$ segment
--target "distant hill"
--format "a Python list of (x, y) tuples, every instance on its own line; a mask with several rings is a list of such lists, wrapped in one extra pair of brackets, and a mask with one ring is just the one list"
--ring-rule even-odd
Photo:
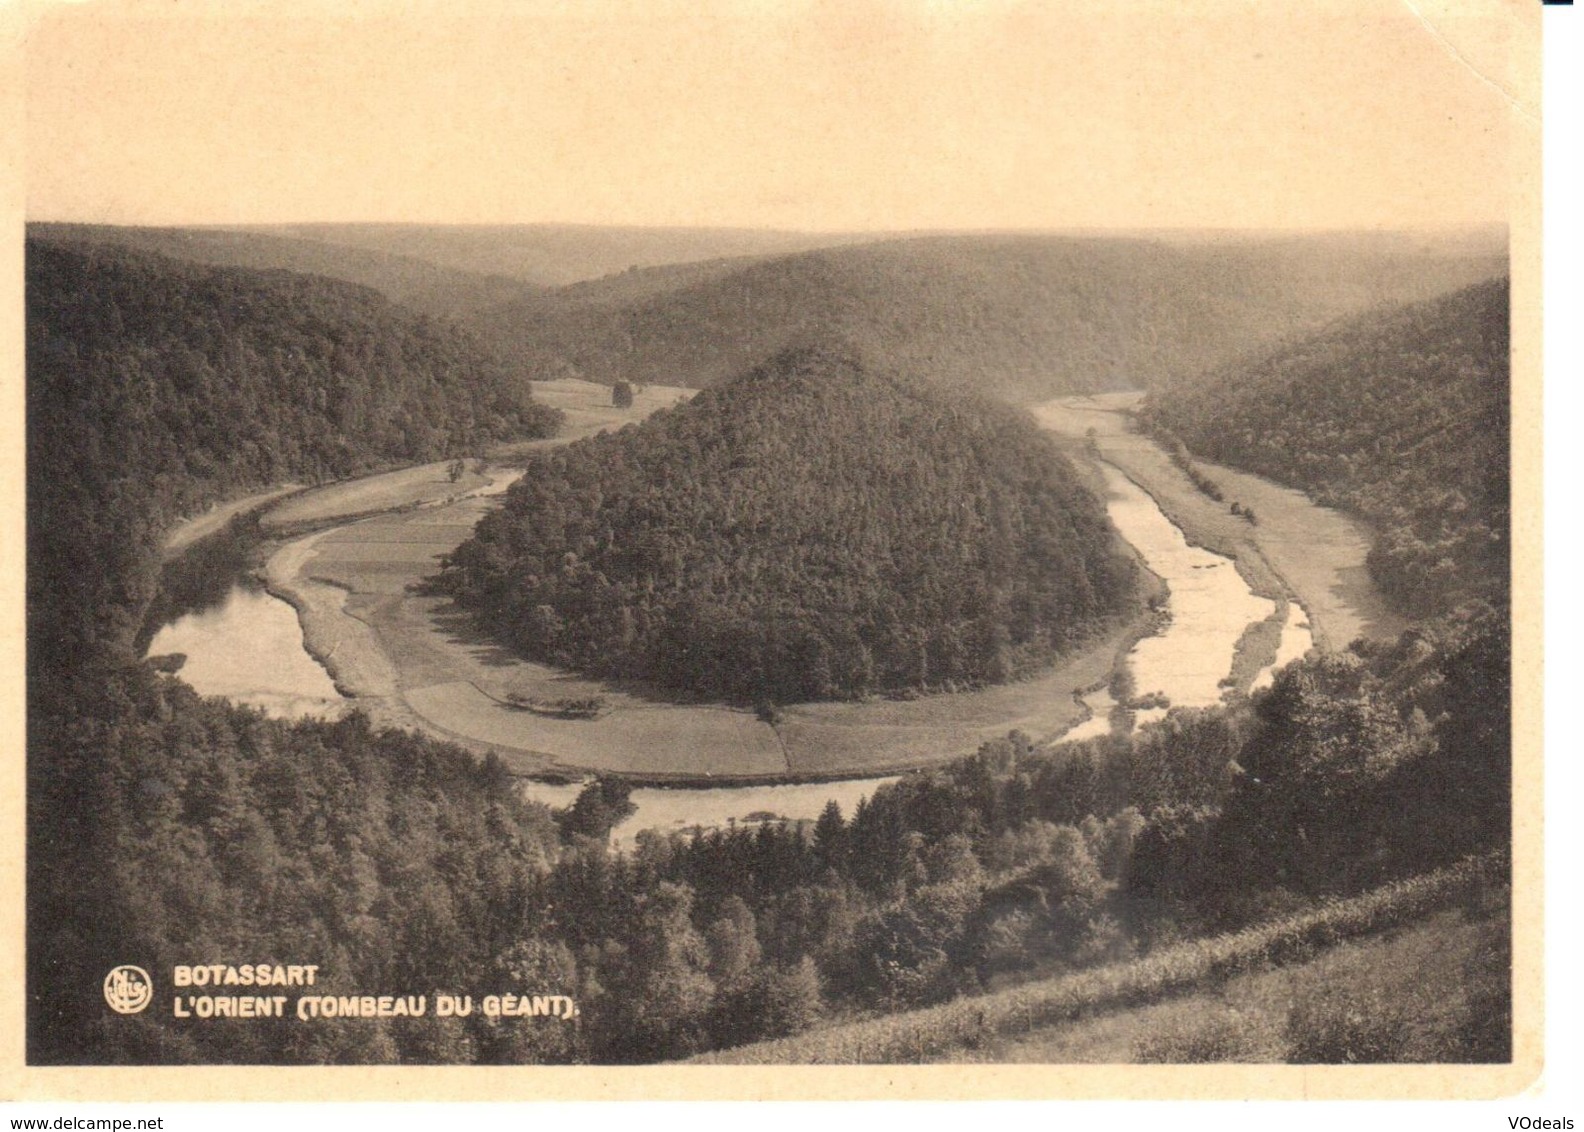
[(1178, 437), (1194, 453), (1296, 486), (1319, 500), (1364, 515), (1380, 530), (1368, 564), (1377, 582), (1409, 612), (1435, 612), (1467, 595), (1500, 596), (1506, 589), (1509, 509), (1509, 283), (1503, 276), (1428, 302), (1373, 312), (1340, 323), (1288, 347), (1157, 391), (1146, 401), (1145, 421)]
[(1143, 387), (1206, 370), (1380, 304), (1431, 297), (1506, 269), (1504, 254), (1490, 241), (1358, 236), (1205, 239), (984, 235), (902, 239), (788, 255), (645, 270), (522, 298), (473, 319), (473, 324), (529, 373), (708, 387), (793, 346), (847, 341), (869, 362), (924, 375), (940, 383), (1023, 403), (1066, 393)]
[(607, 676), (636, 677), (705, 697), (779, 704), (906, 688), (947, 689), (1009, 679), (1075, 647), (1126, 606), (1134, 587), (1134, 563), (1121, 554), (1101, 506), (1079, 484), (1070, 465), (1022, 413), (975, 398), (949, 395), (867, 371), (842, 351), (798, 350), (635, 426), (537, 455), (499, 509), (450, 557), (446, 583), (485, 625), (534, 658)]
[(28, 225), (28, 237), (37, 243), (102, 244), (161, 254), (180, 260), (223, 267), (278, 269), (342, 280), (376, 289), (393, 300), (430, 315), (455, 318), (517, 299), (531, 288), (516, 278), (459, 270), (416, 257), (380, 250), (291, 237), (262, 230), (241, 230), (206, 227), (180, 228), (139, 228), (93, 225), (38, 223)]
[(408, 257), (460, 271), (507, 277), (545, 288), (560, 287), (634, 269), (731, 258), (782, 255), (817, 248), (872, 241), (877, 235), (858, 233), (823, 233), (727, 228), (677, 228), (547, 224), (499, 225), (354, 224), (300, 224), (245, 230)]
[(656, 229), (545, 225), (489, 226), (318, 224), (247, 228), (129, 228), (35, 223), (28, 230), (37, 241), (110, 243), (194, 262), (315, 274), (373, 287), (401, 305), (467, 324), (523, 376), (707, 386), (729, 378), (792, 346), (846, 342), (870, 362), (1021, 403), (1066, 393), (1154, 386), (1209, 369), (1318, 329), (1336, 318), (1388, 304), (1428, 298), (1505, 271), (1505, 236), (1501, 232), (1280, 234), (1227, 232), (1170, 232), (1092, 235), (982, 234), (893, 236), (712, 229)]

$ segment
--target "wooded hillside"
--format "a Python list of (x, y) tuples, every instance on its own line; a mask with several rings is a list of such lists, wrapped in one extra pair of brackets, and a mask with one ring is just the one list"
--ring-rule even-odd
[(1146, 404), (1145, 421), (1174, 435), (1194, 453), (1301, 488), (1318, 500), (1363, 515), (1379, 530), (1368, 568), (1383, 590), (1409, 612), (1441, 611), (1467, 596), (1498, 597), (1506, 592), (1509, 545), (1509, 284), (1501, 277), (1441, 298), (1347, 320), (1287, 348), (1156, 392)]
[(526, 875), (545, 863), (544, 841), (555, 836), (544, 808), (522, 803), (498, 768), (430, 740), (372, 732), (363, 724), (274, 724), (245, 709), (208, 701), (136, 661), (135, 636), (159, 581), (162, 534), (179, 515), (220, 496), (282, 480), (345, 475), (387, 463), (434, 459), (491, 439), (544, 434), (555, 419), (463, 334), (402, 310), (371, 291), (321, 279), (196, 266), (123, 250), (29, 244), (27, 265), (28, 911), (29, 1056), (34, 1062), (448, 1059), (445, 1031), (339, 1026), (310, 1034), (267, 1025), (182, 1034), (149, 1015), (109, 1016), (97, 988), (112, 965), (134, 962), (153, 972), (204, 955), (324, 955), (346, 991), (446, 977), (445, 963), (483, 970)]

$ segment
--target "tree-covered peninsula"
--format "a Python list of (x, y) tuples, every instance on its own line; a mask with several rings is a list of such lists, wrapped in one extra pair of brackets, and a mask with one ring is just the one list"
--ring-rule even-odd
[(607, 677), (636, 678), (704, 697), (779, 704), (907, 689), (948, 689), (1005, 681), (1069, 651), (1126, 608), (1136, 580), (1099, 503), (1080, 485), (1065, 458), (1017, 411), (866, 370), (847, 352), (794, 350), (643, 424), (536, 455), (506, 501), (450, 559), (444, 581), (486, 625), (530, 657)]

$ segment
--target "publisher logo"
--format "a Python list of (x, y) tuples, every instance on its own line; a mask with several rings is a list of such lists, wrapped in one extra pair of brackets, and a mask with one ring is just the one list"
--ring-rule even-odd
[(111, 970), (104, 980), (104, 996), (111, 1009), (122, 1014), (134, 1014), (142, 1011), (149, 1005), (153, 996), (152, 981), (148, 973), (138, 966), (122, 965)]

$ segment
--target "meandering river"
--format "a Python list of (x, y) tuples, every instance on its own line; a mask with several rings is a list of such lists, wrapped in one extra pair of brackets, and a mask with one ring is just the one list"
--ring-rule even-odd
[[(1100, 461), (1112, 523), (1168, 589), (1166, 616), (1157, 633), (1139, 640), (1125, 659), (1136, 695), (1164, 698), (1170, 706), (1206, 706), (1219, 702), (1230, 679), (1239, 642), (1252, 625), (1274, 619), (1279, 603), (1252, 591), (1232, 560), (1191, 544), (1151, 496), (1112, 463)], [(296, 610), (268, 593), (238, 585), (221, 607), (184, 617), (161, 629), (150, 646), (150, 655), (185, 653), (179, 676), (202, 694), (226, 696), (279, 717), (332, 717), (350, 702), (341, 697), (323, 668), (306, 652)], [(638, 811), (616, 830), (616, 843), (629, 846), (642, 829), (674, 830), (777, 818), (812, 819), (833, 799), (849, 816), (859, 800), (897, 777), (893, 775), (831, 782), (706, 788), (636, 788), (631, 797)], [(1275, 668), (1301, 656), (1313, 643), (1303, 609), (1290, 599), (1278, 646), (1268, 645), (1253, 687), (1268, 685)], [(1103, 688), (1082, 697), (1092, 716), (1065, 733), (1072, 740), (1102, 734), (1111, 728), (1111, 692)], [(526, 796), (562, 807), (574, 800), (581, 786), (524, 782)], [(1166, 714), (1167, 706), (1136, 711), (1135, 727)]]

